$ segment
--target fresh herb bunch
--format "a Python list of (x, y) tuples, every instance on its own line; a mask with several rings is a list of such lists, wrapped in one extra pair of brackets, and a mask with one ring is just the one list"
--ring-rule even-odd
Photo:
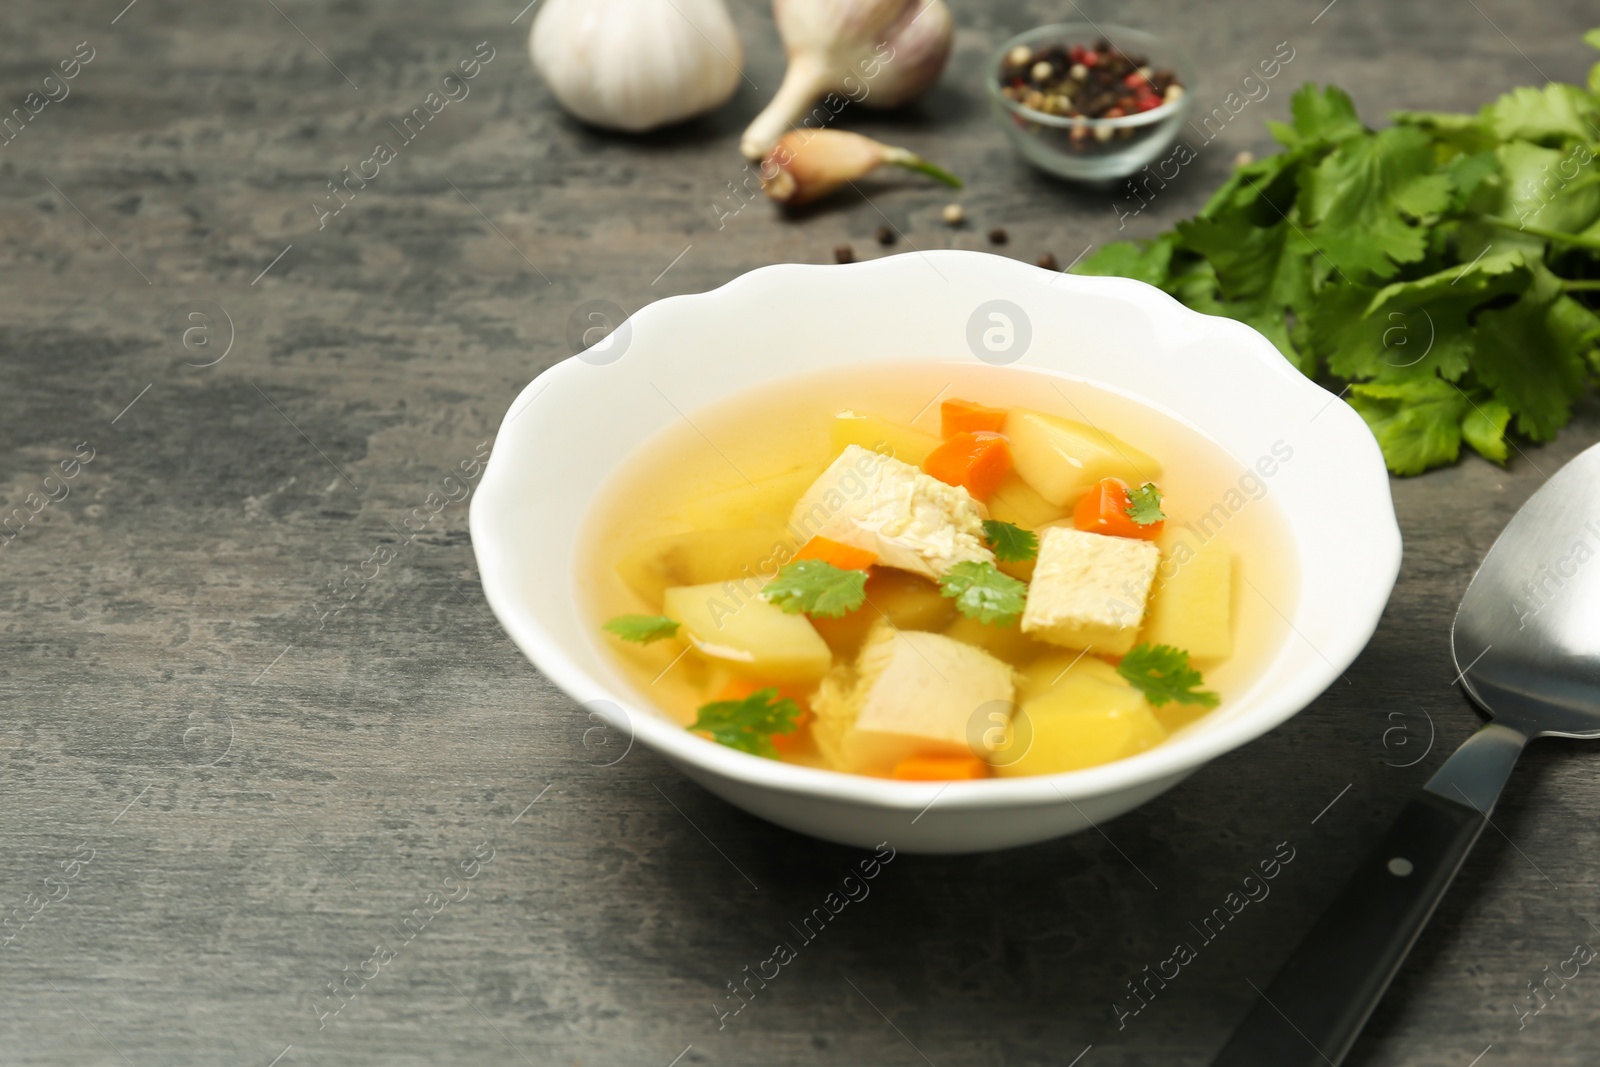
[[(1238, 168), (1196, 216), (1150, 241), (1112, 243), (1082, 262), (1079, 273), (1127, 275), (1156, 285), (1198, 311), (1235, 317), (1263, 332), (1305, 375), (1345, 380), (1350, 402), (1372, 428), (1391, 471), (1407, 476), (1457, 460), (1462, 442), (1497, 464), (1507, 460), (1508, 428), (1532, 442), (1548, 441), (1570, 420), (1572, 406), (1600, 365), (1600, 318), (1591, 308), (1600, 280), (1600, 74), (1597, 63), (1584, 87), (1556, 83), (1513, 90), (1472, 115), (1400, 111), (1389, 129), (1367, 130), (1343, 90), (1306, 85), (1292, 98), (1292, 124), (1268, 124), (1284, 151)], [(1600, 29), (1584, 38), (1600, 49)]]

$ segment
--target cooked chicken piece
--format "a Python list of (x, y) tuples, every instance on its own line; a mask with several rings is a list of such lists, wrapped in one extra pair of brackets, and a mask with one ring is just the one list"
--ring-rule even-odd
[(984, 545), (982, 523), (987, 511), (962, 488), (946, 484), (901, 461), (850, 444), (801, 498), (791, 515), (790, 530), (799, 543), (818, 535), (876, 553), (879, 563), (937, 579), (956, 563), (964, 561), (993, 561), (993, 553)]
[(812, 730), (823, 755), (835, 769), (857, 773), (888, 775), (901, 760), (914, 755), (985, 755), (984, 746), (992, 737), (997, 744), (1000, 737), (990, 728), (1007, 723), (1013, 709), (1014, 677), (1010, 667), (982, 650), (933, 632), (899, 631), (881, 622), (870, 634), (854, 664), (837, 665), (825, 676), (812, 705), (817, 718)]
[(1040, 531), (1040, 548), (1020, 626), (1026, 635), (1058, 645), (1112, 655), (1123, 655), (1135, 645), (1161, 553), (1152, 542), (1079, 531), (1063, 527), (1046, 527)]

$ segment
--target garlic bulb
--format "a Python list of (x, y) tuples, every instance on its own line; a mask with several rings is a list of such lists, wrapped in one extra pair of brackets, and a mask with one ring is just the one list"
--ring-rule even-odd
[(774, 14), (790, 64), (776, 96), (744, 132), (740, 150), (751, 160), (763, 159), (784, 132), (800, 124), (821, 98), (827, 98), (817, 125), (822, 125), (849, 100), (869, 107), (892, 108), (912, 101), (936, 81), (950, 53), (954, 22), (944, 0), (773, 0)]
[(742, 75), (742, 52), (735, 28), (722, 0), (544, 0), (530, 32), (530, 50), (534, 64), (564, 108), (580, 120), (601, 127), (637, 132), (684, 120), (724, 104), (733, 93)]

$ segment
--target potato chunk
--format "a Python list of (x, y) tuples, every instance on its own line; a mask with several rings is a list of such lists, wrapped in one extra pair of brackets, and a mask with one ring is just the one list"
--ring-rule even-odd
[(746, 586), (731, 582), (669, 588), (663, 596), (663, 613), (682, 624), (684, 634), (699, 654), (739, 674), (779, 683), (815, 681), (828, 670), (832, 657), (828, 646), (803, 614), (790, 614), (753, 594)]
[(993, 757), (999, 776), (1018, 776), (1060, 773), (1094, 766), (1130, 756), (1159, 744), (1167, 735), (1142, 694), (1103, 661), (1087, 656), (1076, 659), (1057, 655), (1036, 662), (1025, 672), (1020, 689), (1020, 706), (1007, 732), (1006, 740)]
[(1053, 650), (1050, 654), (1037, 660), (1018, 672), (1018, 701), (1023, 702), (1049, 696), (1058, 688), (1069, 683), (1080, 684), (1089, 679), (1111, 685), (1129, 685), (1110, 663), (1086, 654)]
[(1124, 442), (1089, 425), (1028, 409), (1013, 409), (1008, 416), (1004, 431), (1010, 443), (1016, 473), (1044, 499), (1054, 506), (1071, 506), (1083, 491), (1105, 477), (1118, 477), (1134, 486), (1160, 477), (1161, 467), (1154, 459)]
[(1065, 509), (1046, 500), (1013, 470), (1000, 484), (987, 503), (991, 518), (1016, 525), (1025, 529), (1032, 529), (1063, 517)]
[(786, 522), (793, 505), (820, 474), (823, 467), (819, 464), (760, 479), (690, 501), (682, 506), (678, 513), (690, 525), (698, 527), (738, 527), (779, 526)]
[(911, 465), (920, 467), (923, 461), (941, 442), (940, 437), (873, 415), (846, 410), (839, 413), (831, 423), (830, 438), (835, 454), (852, 444), (880, 454), (890, 456)]
[(1012, 669), (987, 653), (936, 633), (898, 631), (883, 623), (873, 630), (855, 663), (835, 667), (824, 679), (812, 704), (817, 717), (812, 730), (822, 754), (836, 770), (887, 776), (901, 760), (918, 755), (972, 756), (974, 723), (987, 724), (987, 709), (1000, 709), (1009, 716), (1014, 690)]
[(792, 540), (780, 525), (765, 527), (692, 531), (652, 538), (627, 553), (617, 564), (617, 572), (629, 589), (653, 607), (660, 606), (665, 589), (673, 586), (696, 585), (743, 577), (761, 575), (764, 563), (770, 573), (780, 564), (782, 550), (792, 545)]
[[(942, 631), (948, 637), (979, 648), (1009, 664), (1020, 667), (1035, 659), (1052, 648), (1025, 636), (1017, 625), (1003, 626), (980, 623), (977, 619), (963, 616), (956, 619)], [(946, 604), (953, 602), (947, 598)]]
[(1227, 541), (1214, 537), (1194, 547), (1192, 536), (1182, 531), (1165, 533), (1161, 539), (1162, 556), (1141, 641), (1171, 645), (1187, 651), (1193, 659), (1221, 659), (1232, 654), (1231, 608), (1232, 594), (1232, 551)]
[(1154, 543), (1053, 526), (1041, 529), (1039, 553), (1021, 622), (1023, 632), (1034, 638), (1070, 648), (1088, 649), (1105, 654), (1123, 655), (1135, 645), (1160, 554)]
[(884, 568), (872, 568), (866, 588), (868, 602), (861, 610), (869, 612), (875, 617), (886, 618), (891, 625), (900, 630), (940, 630), (956, 616), (955, 600), (942, 594), (938, 585), (931, 580), (911, 573)]

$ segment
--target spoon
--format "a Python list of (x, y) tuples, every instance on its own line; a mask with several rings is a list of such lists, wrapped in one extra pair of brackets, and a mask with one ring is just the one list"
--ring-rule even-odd
[(1474, 576), (1455, 615), (1451, 647), (1464, 689), (1491, 719), (1454, 753), (1408, 805), (1316, 923), (1215, 1060), (1212, 1067), (1332, 1067), (1343, 1060), (1484, 827), (1526, 741), (1539, 737), (1600, 738), (1600, 448), (1597, 444), (1570, 462), (1533, 495), (1502, 532)]

